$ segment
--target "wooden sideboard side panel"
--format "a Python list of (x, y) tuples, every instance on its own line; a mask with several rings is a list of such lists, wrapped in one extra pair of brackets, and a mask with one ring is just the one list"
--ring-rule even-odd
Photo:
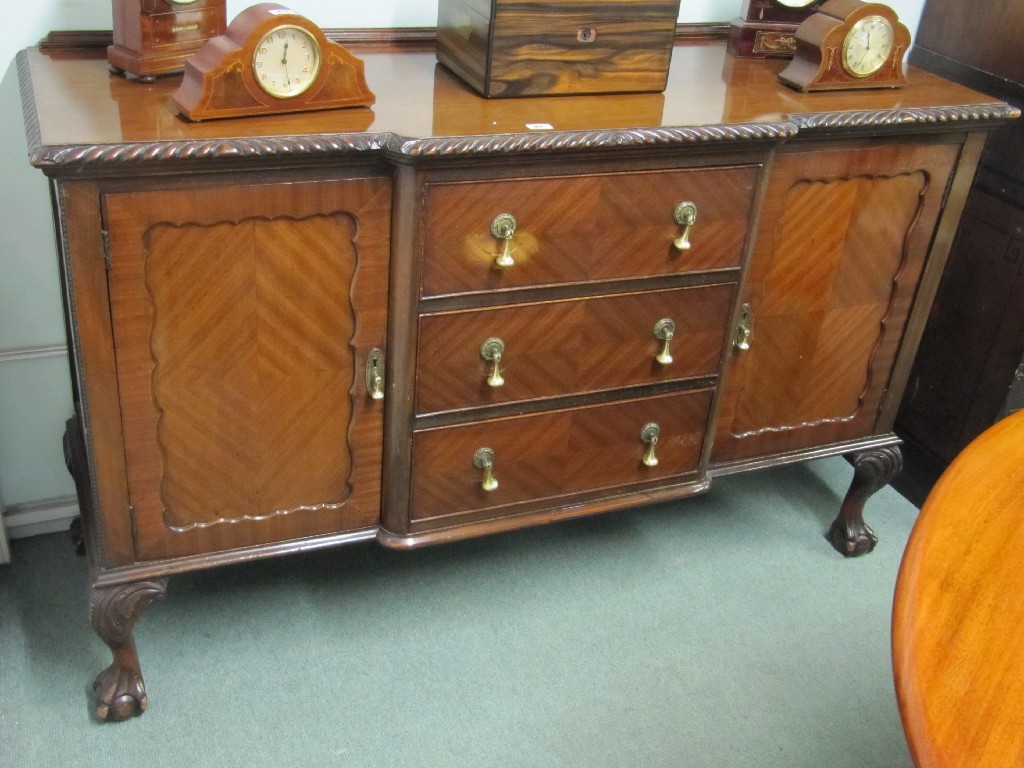
[(64, 261), (66, 301), (71, 322), (69, 328), (75, 374), (75, 406), (82, 420), (87, 459), (86, 466), (76, 466), (74, 471), (88, 474), (86, 478), (76, 478), (76, 485), (91, 497), (79, 501), (93, 513), (84, 517), (89, 530), (90, 558), (98, 567), (107, 568), (130, 565), (136, 561), (130, 512), (116, 366), (102, 231), (98, 225), (101, 219), (99, 188), (94, 182), (57, 182), (53, 193), (63, 240), (61, 246)]
[(1007, 382), (997, 374), (1015, 368), (1024, 350), (1024, 313), (1011, 308), (1024, 308), (1024, 211), (978, 188), (971, 195), (952, 257), (942, 280), (934, 313), (924, 333), (899, 416), (899, 424), (946, 464), (952, 461), (962, 448), (998, 419), (1007, 392)]
[(140, 560), (203, 553), (317, 535), (371, 528), (379, 521), (382, 406), (367, 396), (361, 368), (371, 347), (384, 344), (390, 192), (385, 179), (361, 179), (242, 187), (150, 191), (107, 195), (105, 202), (111, 254), (110, 286), (129, 483)]
[(959, 227), (959, 223), (986, 143), (987, 133), (969, 133), (965, 138), (959, 159), (947, 193), (930, 251), (926, 270), (917, 289), (915, 308), (907, 324), (899, 355), (879, 419), (879, 431), (891, 430), (896, 420), (912, 367), (923, 334)]
[(874, 147), (782, 152), (776, 158), (742, 301), (750, 306), (751, 350), (732, 352), (732, 369), (720, 414), (712, 462), (718, 464), (874, 435), (879, 413), (932, 238), (934, 228), (959, 150), (956, 144), (928, 143), (919, 145), (886, 144)]

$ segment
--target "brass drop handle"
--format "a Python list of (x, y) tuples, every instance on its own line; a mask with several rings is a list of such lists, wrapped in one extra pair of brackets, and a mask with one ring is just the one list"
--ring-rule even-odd
[(750, 304), (744, 303), (741, 309), (741, 318), (734, 337), (733, 346), (740, 351), (750, 350), (752, 333), (749, 324), (749, 320), (751, 312)]
[(501, 270), (514, 266), (515, 262), (511, 255), (511, 241), (514, 236), (517, 225), (517, 221), (513, 215), (508, 213), (501, 213), (494, 218), (490, 227), (491, 236), (502, 242), (502, 251), (495, 260), (494, 265)]
[(371, 399), (376, 400), (380, 400), (384, 399), (384, 365), (383, 354), (381, 350), (377, 348), (373, 348), (369, 352), (365, 366), (365, 378), (367, 391)]
[(656, 355), (655, 359), (659, 364), (666, 365), (670, 364), (674, 361), (670, 351), (670, 345), (675, 333), (675, 324), (673, 320), (669, 318), (665, 318), (658, 321), (654, 328), (654, 337), (663, 343), (660, 352)]
[(491, 369), (487, 379), (487, 384), (491, 387), (495, 388), (503, 386), (505, 382), (500, 371), (500, 366), (505, 349), (505, 345), (502, 339), (495, 337), (490, 337), (482, 345), (480, 351), (481, 358), (485, 361), (491, 363)]
[(484, 491), (491, 492), (497, 489), (499, 484), (493, 473), (493, 469), (495, 456), (494, 451), (490, 448), (485, 447), (477, 450), (474, 454), (472, 460), (474, 467), (483, 471), (483, 477), (481, 486)]
[(693, 202), (685, 201), (678, 204), (674, 211), (673, 217), (675, 222), (682, 228), (682, 232), (673, 242), (674, 247), (679, 251), (688, 250), (692, 247), (689, 239), (690, 231), (696, 221), (697, 215), (697, 207)]
[(640, 436), (641, 441), (646, 447), (642, 460), (643, 464), (648, 467), (653, 467), (657, 466), (659, 462), (655, 451), (660, 435), (660, 428), (658, 424), (653, 422), (647, 424), (642, 428)]

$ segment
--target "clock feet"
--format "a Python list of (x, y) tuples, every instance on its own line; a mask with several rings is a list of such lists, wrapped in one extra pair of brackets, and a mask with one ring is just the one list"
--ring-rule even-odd
[(168, 579), (164, 578), (91, 590), (89, 612), (91, 626), (113, 652), (113, 663), (96, 677), (92, 690), (96, 717), (103, 721), (120, 721), (142, 714), (149, 705), (132, 631), (136, 621), (148, 605), (164, 596)]
[(155, 74), (141, 75), (134, 74), (114, 65), (107, 67), (112, 75), (123, 77), (127, 80), (148, 84), (155, 82), (157, 78)]
[(902, 469), (902, 455), (898, 446), (893, 445), (857, 453), (853, 456), (854, 476), (837, 516), (830, 528), (828, 538), (836, 550), (848, 557), (860, 556), (871, 552), (877, 543), (877, 537), (863, 519), (863, 509), (868, 498), (885, 485)]

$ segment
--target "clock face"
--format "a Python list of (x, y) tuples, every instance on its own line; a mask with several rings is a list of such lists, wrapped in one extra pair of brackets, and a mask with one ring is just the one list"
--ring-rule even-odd
[(320, 49), (316, 40), (304, 29), (291, 25), (281, 25), (268, 32), (253, 51), (252, 72), (257, 83), (267, 94), (280, 99), (292, 98), (305, 92), (315, 81), (320, 68)]
[(880, 16), (874, 15), (863, 18), (852, 27), (844, 40), (842, 56), (842, 64), (847, 73), (855, 77), (867, 77), (875, 73), (885, 65), (893, 51), (894, 43), (894, 31), (888, 20)]

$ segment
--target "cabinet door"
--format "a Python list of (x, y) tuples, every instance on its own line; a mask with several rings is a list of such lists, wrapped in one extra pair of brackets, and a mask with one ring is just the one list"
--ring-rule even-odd
[(109, 236), (109, 288), (130, 508), (138, 560), (212, 552), (372, 527), (379, 519), (382, 408), (367, 395), (363, 367), (370, 348), (383, 346), (385, 336), (390, 194), (387, 180), (369, 179), (111, 193), (104, 196), (104, 217)]
[(960, 145), (939, 143), (893, 144), (848, 149), (796, 151), (779, 155), (774, 163), (742, 300), (748, 306), (749, 350), (733, 349), (726, 378), (712, 458), (714, 465), (755, 458), (870, 436), (879, 429), (878, 416)]

